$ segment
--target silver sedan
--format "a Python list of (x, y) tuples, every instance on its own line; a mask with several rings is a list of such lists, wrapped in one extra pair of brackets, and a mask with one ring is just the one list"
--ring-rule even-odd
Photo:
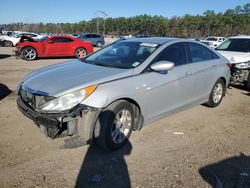
[(229, 61), (215, 51), (198, 42), (173, 38), (141, 38), (124, 40), (113, 43), (81, 60), (77, 60), (54, 65), (37, 70), (26, 76), (21, 82), (17, 90), (18, 97), (17, 102), (20, 111), (35, 122), (44, 134), (53, 138), (64, 132), (71, 137), (65, 141), (64, 147), (76, 147), (84, 145), (94, 140), (102, 147), (111, 150), (118, 149), (127, 142), (132, 130), (139, 130), (145, 125), (155, 120), (199, 104), (205, 104), (210, 107), (217, 107), (221, 102), (229, 82), (230, 70)]

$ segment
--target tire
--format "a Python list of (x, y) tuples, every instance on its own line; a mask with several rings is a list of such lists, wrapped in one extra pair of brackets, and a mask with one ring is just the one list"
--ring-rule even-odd
[(225, 90), (226, 90), (225, 86), (225, 82), (223, 80), (219, 79), (218, 79), (214, 85), (209, 97), (209, 99), (207, 103), (205, 103), (206, 106), (211, 107), (216, 107), (220, 104), (222, 100), (225, 95)]
[(102, 44), (99, 40), (96, 44), (97, 47), (102, 47)]
[(75, 57), (78, 58), (80, 58), (81, 52), (83, 57), (85, 57), (87, 54), (86, 50), (83, 48), (79, 48), (77, 49), (76, 49), (75, 53)]
[(12, 42), (10, 41), (5, 41), (4, 44), (5, 47), (13, 47), (14, 46)]
[(121, 101), (117, 101), (113, 103), (104, 109), (100, 114), (96, 123), (96, 125), (94, 133), (94, 141), (102, 148), (106, 150), (116, 150), (120, 148), (127, 143), (132, 131), (134, 124), (134, 117), (135, 119), (134, 111), (132, 106), (129, 102), (122, 100)]
[(21, 52), (21, 57), (26, 60), (29, 61), (35, 60), (37, 57), (37, 53), (35, 48), (31, 47), (26, 47), (22, 49)]
[(245, 84), (245, 88), (249, 91), (250, 91), (250, 70), (249, 70), (247, 82), (246, 80)]
[(43, 125), (39, 125), (40, 129), (40, 130), (44, 135), (48, 137), (53, 138), (57, 135), (58, 131), (58, 129), (54, 128), (47, 127)]

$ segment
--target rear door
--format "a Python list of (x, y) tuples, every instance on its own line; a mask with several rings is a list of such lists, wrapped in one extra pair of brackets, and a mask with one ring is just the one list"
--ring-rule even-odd
[(192, 67), (188, 64), (187, 53), (185, 47), (183, 43), (176, 43), (169, 46), (159, 54), (153, 62), (165, 61), (164, 60), (173, 62), (175, 64), (174, 68), (166, 73), (165, 72), (161, 73), (152, 71), (144, 73), (143, 77), (146, 80), (145, 85), (145, 93), (143, 94), (145, 102), (145, 115), (149, 120), (162, 115), (178, 108), (183, 107), (189, 104), (192, 99), (193, 82), (192, 79)]
[(220, 59), (216, 54), (206, 47), (196, 43), (188, 42), (186, 43), (189, 53), (189, 64), (191, 64), (193, 69), (192, 72), (194, 84), (193, 92), (194, 100), (197, 101), (204, 99), (208, 99), (208, 95), (210, 94), (211, 87), (212, 87), (214, 83), (214, 79), (216, 76), (216, 71), (217, 67), (219, 64)]
[(71, 44), (73, 41), (72, 39), (65, 37), (54, 37), (46, 41), (45, 47), (45, 51), (47, 56), (67, 56), (71, 55)]
[(85, 42), (86, 41), (87, 41), (91, 42), (94, 46), (93, 35), (92, 34), (86, 34), (84, 37)]

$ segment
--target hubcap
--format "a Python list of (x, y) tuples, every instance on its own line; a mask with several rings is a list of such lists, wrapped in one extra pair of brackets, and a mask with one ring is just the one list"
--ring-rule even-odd
[(35, 59), (36, 55), (36, 52), (32, 49), (26, 49), (24, 52), (24, 57), (27, 59), (31, 60)]
[(218, 103), (221, 99), (223, 94), (223, 87), (221, 83), (217, 83), (213, 91), (213, 99), (214, 103)]
[(117, 113), (115, 119), (115, 120), (112, 127), (111, 134), (113, 142), (117, 144), (122, 143), (128, 135), (130, 130), (132, 121), (132, 117), (130, 111), (126, 109), (123, 109)]

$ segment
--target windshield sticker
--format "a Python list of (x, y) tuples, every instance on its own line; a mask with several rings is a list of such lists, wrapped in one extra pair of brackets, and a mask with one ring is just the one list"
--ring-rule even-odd
[(137, 62), (134, 62), (132, 65), (132, 67), (136, 67), (141, 63)]
[(142, 43), (139, 45), (143, 46), (152, 47), (157, 47), (158, 45), (159, 44), (151, 43)]

